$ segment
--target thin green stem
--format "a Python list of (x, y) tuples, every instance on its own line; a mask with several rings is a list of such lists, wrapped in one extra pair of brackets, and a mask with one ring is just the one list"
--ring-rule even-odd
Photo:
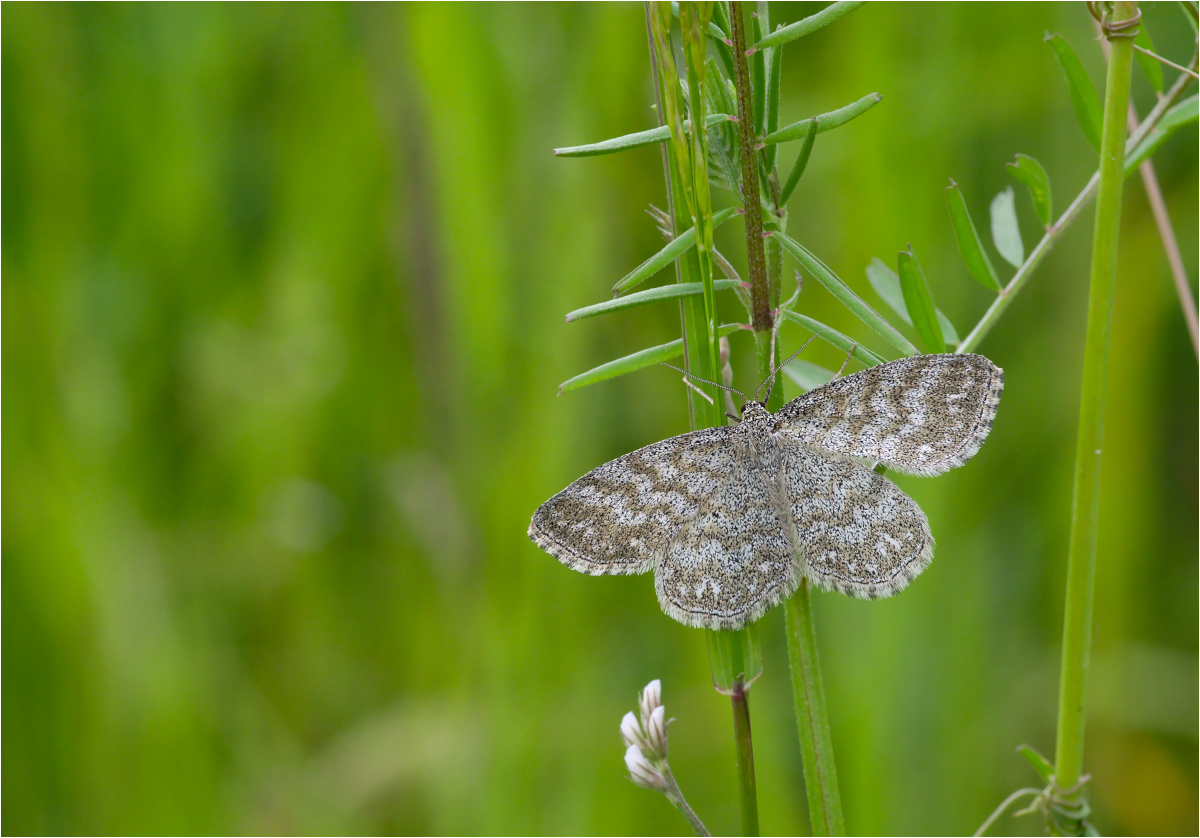
[(846, 835), (819, 661), (811, 602), (809, 581), (803, 580), (796, 593), (785, 603), (785, 618), (795, 704), (812, 831), (814, 836), (839, 836)]
[[(1069, 548), (1057, 732), (1055, 781), (1059, 788), (1072, 790), (1063, 796), (1068, 803), (1082, 804), (1085, 796), (1082, 785), (1085, 718), (1085, 694), (1093, 615), (1095, 565), (1106, 390), (1124, 175), (1126, 119), (1129, 98), (1132, 43), (1129, 37), (1113, 37), (1107, 72), (1096, 207)], [(1113, 22), (1129, 20), (1137, 16), (1136, 2), (1116, 2), (1113, 7)], [(1055, 822), (1057, 826), (1081, 832), (1084, 824)]]
[(750, 718), (747, 694), (740, 680), (735, 686), (731, 699), (736, 743), (737, 765), (739, 780), (739, 794), (743, 833), (748, 836), (759, 836), (756, 783)]
[[(960, 353), (973, 352), (995, 325), (1051, 248), (1075, 219), (1079, 217), (1095, 195), (1099, 181), (1099, 172), (1096, 172), (1053, 226), (1048, 230), (986, 312), (960, 344), (956, 351)], [(1192, 80), (1189, 76), (1181, 75), (1142, 122), (1125, 145), (1126, 154), (1132, 152), (1150, 134), (1170, 108), (1178, 101)], [(1195, 69), (1198, 63), (1195, 55), (1189, 65)]]
[(697, 835), (705, 838), (712, 835), (687, 802), (678, 784), (669, 768), (664, 767), (663, 776), (667, 783), (667, 788), (665, 795), (672, 804), (679, 810)]

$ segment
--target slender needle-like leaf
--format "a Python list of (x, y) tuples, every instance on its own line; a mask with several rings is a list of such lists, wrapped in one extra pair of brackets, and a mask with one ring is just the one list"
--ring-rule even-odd
[[(613, 288), (614, 295), (618, 295), (640, 284), (670, 264), (677, 258), (695, 245), (696, 239), (696, 230), (692, 226), (616, 283)], [(713, 215), (713, 226), (714, 230), (737, 213), (737, 208), (727, 208)]]
[(793, 123), (769, 134), (762, 139), (765, 144), (787, 142), (805, 137), (808, 132), (810, 122), (818, 122), (817, 133), (822, 133), (841, 126), (864, 113), (882, 100), (882, 95), (876, 92), (866, 95), (856, 102), (833, 111)]
[[(683, 355), (683, 338), (665, 344), (644, 349), (626, 356), (605, 363), (569, 379), (559, 386), (559, 394), (633, 372)], [(744, 327), (740, 324), (727, 324), (721, 326), (718, 332), (720, 336), (725, 336)]]
[(1076, 52), (1062, 35), (1047, 33), (1044, 38), (1052, 47), (1066, 77), (1070, 97), (1075, 115), (1086, 137), (1095, 150), (1099, 152), (1100, 147), (1102, 108), (1099, 96)]
[(898, 253), (898, 274), (906, 309), (910, 316), (913, 325), (929, 353), (938, 354), (945, 351), (945, 342), (937, 318), (932, 294), (922, 268), (910, 244), (907, 251)]
[(1015, 196), (1010, 186), (995, 196), (990, 205), (990, 217), (993, 242), (1000, 255), (1014, 267), (1020, 267), (1024, 260), (1024, 251), (1015, 208)]
[[(598, 315), (654, 303), (663, 300), (704, 294), (704, 284), (700, 282), (692, 282), (659, 286), (573, 311), (566, 315), (566, 321), (570, 322)], [(714, 290), (723, 290), (738, 284), (731, 280), (714, 280)]]
[[(868, 281), (877, 294), (895, 313), (909, 325), (914, 325), (909, 315), (897, 273), (876, 257), (866, 269)], [(935, 309), (938, 322), (946, 344), (955, 346), (960, 340), (957, 331), (947, 316), (939, 309)]]
[(857, 317), (894, 347), (906, 355), (920, 354), (918, 349), (880, 315), (850, 289), (848, 285), (843, 281), (809, 251), (801, 245), (782, 233), (772, 233), (784, 249), (806, 268), (826, 289)]
[(853, 347), (853, 357), (866, 366), (874, 366), (884, 362), (883, 358), (840, 332), (812, 318), (787, 309), (781, 309), (780, 315), (819, 336), (828, 343), (844, 352), (850, 353)]
[(747, 52), (751, 53), (769, 47), (779, 46), (807, 35), (831, 23), (847, 13), (863, 5), (863, 0), (847, 0), (843, 2), (836, 2), (815, 14), (777, 30), (758, 41)]
[(795, 190), (807, 166), (818, 130), (819, 119), (814, 118), (809, 122), (798, 157), (780, 193), (780, 204), (785, 205)]
[(1017, 153), (1015, 162), (1006, 164), (1009, 173), (1012, 177), (1025, 185), (1030, 193), (1036, 213), (1044, 227), (1049, 227), (1053, 217), (1052, 195), (1048, 174), (1042, 165), (1034, 158), (1028, 155)]
[[(625, 150), (666, 141), (671, 138), (669, 126), (661, 126), (656, 128), (586, 145), (554, 149), (555, 156), (564, 157), (580, 157), (595, 156), (619, 152)], [(712, 114), (707, 117), (706, 124), (711, 127), (732, 118), (725, 114)], [(690, 130), (690, 121), (683, 121), (685, 131)]]

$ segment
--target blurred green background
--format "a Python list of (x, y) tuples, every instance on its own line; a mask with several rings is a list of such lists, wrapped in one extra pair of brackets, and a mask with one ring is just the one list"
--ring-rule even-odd
[[(564, 312), (608, 297), (612, 282), (662, 245), (644, 208), (665, 202), (658, 148), (583, 160), (553, 159), (551, 149), (652, 127), (646, 38), (641, 5), (8, 5), (3, 6), (3, 830), (7, 833), (676, 833), (688, 829), (666, 802), (626, 781), (617, 724), (647, 680), (661, 677), (672, 726), (672, 766), (691, 802), (716, 833), (739, 830), (729, 704), (710, 688), (704, 636), (660, 614), (649, 578), (591, 578), (568, 571), (525, 539), (527, 520), (538, 504), (597, 463), (687, 429), (685, 394), (676, 374), (654, 369), (555, 398), (557, 383), (606, 359), (678, 337), (678, 309), (665, 305), (565, 325)], [(1006, 369), (1007, 389), (991, 439), (969, 465), (935, 480), (896, 478), (925, 508), (939, 545), (933, 566), (901, 596), (877, 603), (821, 594), (815, 608), (848, 828), (854, 833), (969, 833), (1008, 792), (1036, 780), (1013, 749), (1025, 741), (1051, 753), (1092, 211), (1060, 243), (980, 350)], [(1060, 212), (1095, 168), (1043, 30), (1064, 32), (1099, 85), (1103, 63), (1083, 4), (869, 5), (784, 50), (783, 121), (790, 122), (881, 91), (882, 104), (818, 142), (791, 207), (791, 231), (877, 306), (862, 269), (913, 243), (942, 307), (964, 334), (989, 302), (957, 257), (942, 193), (953, 176), (984, 232), (989, 199), (1010, 183), (1002, 163), (1025, 151), (1047, 165)], [(1126, 192), (1110, 386), (1087, 754), (1097, 823), (1104, 833), (1197, 833), (1197, 368), (1139, 179)], [(761, 621), (767, 671), (751, 693), (763, 830), (803, 833), (807, 819), (779, 610)], [(1194, 127), (1172, 140), (1155, 159), (1191, 277), (1197, 269), (1197, 141)], [(1185, 61), (1192, 34), (1175, 6), (1145, 5), (1148, 27), (1164, 55)], [(814, 282), (799, 307), (885, 352)], [(754, 388), (751, 340), (733, 336), (737, 385)], [(1017, 192), (1027, 250), (1039, 234), (1027, 195)], [(796, 21), (820, 4), (778, 4), (773, 21)], [(1144, 115), (1154, 94), (1135, 68), (1135, 100)], [(729, 224), (717, 243), (737, 256), (741, 227)], [(814, 345), (805, 357), (835, 367), (834, 351)], [(998, 832), (1037, 832), (1030, 820), (1001, 822)], [(805, 336), (784, 328), (787, 352)]]

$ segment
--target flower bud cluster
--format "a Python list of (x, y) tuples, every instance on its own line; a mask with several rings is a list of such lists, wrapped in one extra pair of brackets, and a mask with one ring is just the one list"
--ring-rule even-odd
[(623, 717), (620, 728), (622, 738), (626, 746), (625, 760), (632, 780), (642, 787), (659, 791), (666, 791), (668, 786), (665, 776), (668, 749), (667, 736), (668, 721), (665, 716), (665, 708), (661, 702), (661, 682), (656, 679), (648, 684), (639, 696), (639, 717), (630, 711)]

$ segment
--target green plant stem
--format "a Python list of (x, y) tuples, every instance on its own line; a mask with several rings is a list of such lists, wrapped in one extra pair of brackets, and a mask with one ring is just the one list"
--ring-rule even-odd
[[(1082, 803), (1085, 795), (1081, 783), (1084, 743), (1086, 678), (1092, 628), (1097, 531), (1105, 401), (1118, 248), (1121, 203), (1124, 179), (1125, 127), (1129, 98), (1132, 43), (1130, 38), (1113, 38), (1106, 80), (1092, 258), (1068, 560), (1055, 767), (1055, 781), (1069, 803)], [(1116, 2), (1113, 7), (1113, 21), (1129, 20), (1136, 15), (1136, 2)]]
[[(843, 835), (845, 831), (819, 664), (808, 582), (804, 579), (796, 592), (784, 605), (795, 707), (813, 835)], [(771, 286), (764, 250), (762, 217), (758, 192), (758, 154), (752, 130), (753, 114), (752, 92), (749, 81), (741, 3), (734, 1), (731, 5), (731, 27), (734, 41), (735, 85), (738, 95), (740, 152), (743, 176), (743, 193), (746, 216), (745, 230), (753, 305), (753, 320), (760, 380), (764, 380), (773, 372), (774, 336), (770, 306)], [(769, 408), (782, 406), (782, 387), (773, 387)], [(786, 222), (786, 216), (779, 205), (777, 186), (772, 199), (780, 226)], [(771, 267), (781, 273), (781, 260), (773, 257)], [(777, 172), (772, 171), (767, 180), (778, 184)], [(777, 297), (780, 278), (775, 276)]]
[(744, 834), (748, 836), (759, 836), (756, 784), (751, 727), (747, 694), (740, 680), (735, 686), (731, 699), (734, 727), (735, 731), (740, 807)]
[(681, 813), (697, 835), (705, 838), (712, 835), (687, 802), (678, 784), (669, 768), (664, 768), (663, 775), (667, 783), (667, 788), (665, 795), (668, 799)]
[[(959, 345), (955, 352), (964, 353), (973, 352), (999, 320), (1013, 300), (1022, 289), (1034, 271), (1061, 235), (1082, 212), (1095, 196), (1099, 181), (1098, 171), (1033, 249), (1009, 282), (970, 332)], [(1178, 101), (1192, 80), (1189, 76), (1181, 75), (1142, 122), (1125, 145), (1126, 154), (1132, 152), (1155, 128), (1169, 109)], [(1188, 65), (1194, 69), (1197, 65), (1197, 56)]]
[(846, 835), (818, 654), (809, 583), (804, 579), (795, 594), (785, 603), (785, 617), (789, 658), (792, 674), (794, 698), (805, 777), (812, 832), (816, 836), (839, 836)]

